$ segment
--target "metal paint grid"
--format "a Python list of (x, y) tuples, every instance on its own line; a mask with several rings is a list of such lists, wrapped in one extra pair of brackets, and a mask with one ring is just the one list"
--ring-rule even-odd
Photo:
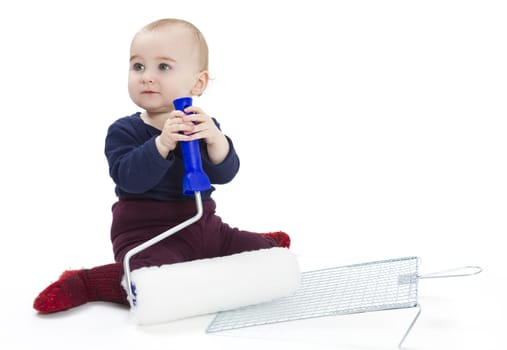
[(417, 306), (418, 288), (418, 257), (413, 257), (402, 258), (371, 262), (304, 272), (301, 276), (301, 285), (294, 295), (265, 303), (248, 306), (218, 313), (207, 329), (208, 333), (296, 320), (328, 316), (413, 307)]

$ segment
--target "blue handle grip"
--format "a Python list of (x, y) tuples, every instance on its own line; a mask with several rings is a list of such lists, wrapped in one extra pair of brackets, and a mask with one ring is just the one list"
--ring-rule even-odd
[[(199, 192), (207, 190), (211, 188), (210, 180), (202, 168), (202, 163), (198, 140), (188, 141), (180, 142), (183, 158), (185, 170), (185, 174), (183, 180), (183, 195), (192, 195), (196, 192)], [(176, 110), (184, 111), (184, 109), (192, 105), (192, 97), (182, 97), (184, 98), (179, 98), (173, 101), (173, 104)]]

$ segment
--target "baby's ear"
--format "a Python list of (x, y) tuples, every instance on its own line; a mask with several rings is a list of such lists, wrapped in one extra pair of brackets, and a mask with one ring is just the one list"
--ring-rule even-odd
[(197, 96), (201, 96), (202, 94), (205, 90), (208, 84), (209, 79), (209, 75), (208, 71), (201, 71), (198, 75), (196, 82), (194, 86), (191, 91), (192, 95)]

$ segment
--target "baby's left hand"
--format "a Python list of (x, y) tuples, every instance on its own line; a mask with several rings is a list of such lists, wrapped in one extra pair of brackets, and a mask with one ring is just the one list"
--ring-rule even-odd
[(214, 122), (212, 118), (203, 112), (203, 110), (198, 107), (194, 106), (190, 106), (185, 109), (185, 113), (194, 113), (186, 115), (183, 119), (185, 121), (190, 121), (195, 124), (193, 129), (187, 134), (191, 140), (205, 139), (207, 144), (213, 144), (216, 138), (220, 137), (223, 135)]

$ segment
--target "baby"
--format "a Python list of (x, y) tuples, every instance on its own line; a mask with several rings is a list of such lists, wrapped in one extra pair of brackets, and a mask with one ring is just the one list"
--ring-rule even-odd
[[(34, 308), (41, 313), (61, 311), (92, 301), (107, 301), (129, 305), (125, 291), (120, 285), (123, 274), (122, 260), (129, 250), (195, 215), (196, 207), (194, 198), (182, 193), (182, 179), (185, 172), (180, 142), (198, 140), (202, 159), (202, 167), (212, 184), (226, 184), (238, 173), (240, 162), (231, 139), (221, 131), (219, 123), (197, 106), (188, 107), (184, 112), (175, 110), (172, 103), (177, 98), (188, 96), (200, 96), (205, 90), (209, 81), (208, 64), (208, 47), (203, 35), (192, 23), (177, 19), (162, 19), (149, 24), (140, 30), (134, 37), (131, 44), (128, 89), (131, 98), (141, 111), (117, 120), (109, 127), (105, 142), (105, 151), (118, 200), (112, 207), (111, 237), (115, 263), (87, 269), (65, 271), (59, 279), (41, 292), (34, 302)], [(199, 259), (219, 257), (247, 251), (275, 247), (290, 247), (290, 238), (285, 232), (256, 233), (229, 227), (215, 212), (216, 205), (211, 196), (215, 189), (213, 185), (208, 191), (202, 191), (203, 215), (199, 221), (135, 255), (130, 260), (131, 269), (175, 263)]]

